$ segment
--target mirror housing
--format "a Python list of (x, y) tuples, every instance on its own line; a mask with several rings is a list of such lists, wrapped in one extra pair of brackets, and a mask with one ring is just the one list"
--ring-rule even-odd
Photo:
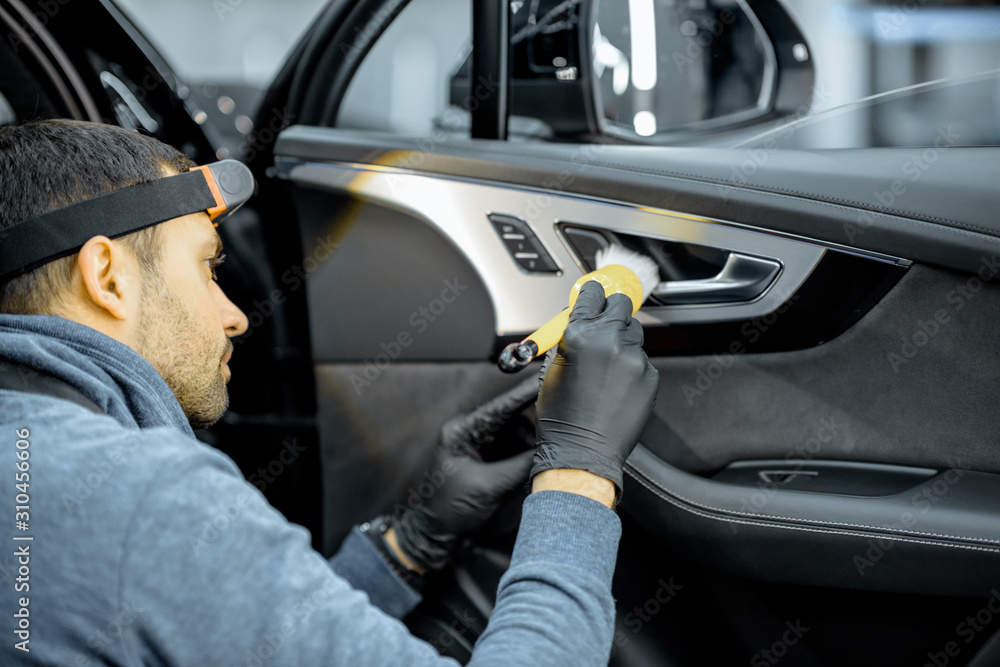
[(591, 105), (597, 122), (596, 133), (634, 143), (658, 144), (675, 142), (684, 135), (741, 127), (809, 108), (814, 77), (811, 56), (803, 36), (778, 0), (681, 0), (670, 6), (650, 0), (589, 0), (585, 28), (581, 33), (585, 53), (591, 54)]
[[(779, 0), (678, 0), (672, 7), (650, 0), (525, 0), (509, 18), (509, 116), (541, 120), (553, 138), (576, 140), (590, 136), (608, 137), (626, 143), (659, 144), (674, 143), (698, 134), (760, 123), (808, 110), (815, 76), (810, 52), (802, 34)], [(450, 102), (458, 105), (472, 94), (472, 53), (451, 79)]]

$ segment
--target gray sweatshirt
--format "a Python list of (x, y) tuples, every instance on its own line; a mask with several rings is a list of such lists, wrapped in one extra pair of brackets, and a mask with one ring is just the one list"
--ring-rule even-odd
[[(399, 620), (421, 599), (383, 563), (365, 538), (355, 530), (329, 561), (312, 549), (307, 531), (285, 520), (224, 454), (197, 441), (167, 384), (143, 358), (118, 342), (91, 329), (55, 316), (0, 316), (0, 357), (46, 372), (73, 385), (108, 414), (99, 415), (69, 401), (42, 395), (0, 390), (0, 513), (6, 512), (0, 547), (0, 617), (6, 619), (0, 638), (0, 665), (195, 665), (207, 667), (457, 665), (411, 635)], [(510, 568), (501, 580), (496, 608), (475, 649), (471, 665), (560, 665), (583, 667), (608, 663), (615, 609), (610, 589), (621, 526), (615, 513), (593, 500), (551, 490), (527, 498)]]

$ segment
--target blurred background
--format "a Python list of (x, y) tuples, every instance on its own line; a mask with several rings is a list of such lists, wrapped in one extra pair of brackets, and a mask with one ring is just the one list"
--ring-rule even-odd
[[(809, 113), (816, 113), (873, 95), (921, 83), (1000, 68), (1000, 5), (974, 0), (907, 0), (874, 2), (869, 0), (785, 0), (784, 4), (805, 37), (799, 56), (812, 59), (816, 74)], [(324, 5), (326, 0), (116, 0), (189, 86), (190, 94), (221, 138), (220, 158), (235, 154), (252, 126), (256, 104), (297, 40)], [(427, 135), (435, 128), (462, 129), (465, 117), (450, 88), (453, 77), (468, 56), (471, 30), (470, 0), (412, 0), (367, 57), (347, 96), (338, 120), (339, 126)], [(628, 68), (631, 64), (634, 84), (642, 60), (627, 47), (637, 24), (629, 21), (644, 5), (663, 16), (680, 12), (692, 19), (671, 22), (681, 27), (672, 51), (659, 48), (660, 90), (658, 116), (654, 119), (620, 103), (606, 109), (609, 121), (623, 123), (645, 137), (689, 122), (732, 110), (706, 110), (692, 94), (678, 100), (674, 79), (691, 76), (685, 63), (703, 56), (697, 45), (722, 11), (744, 12), (744, 4), (738, 0), (602, 0), (599, 11), (619, 14), (601, 22), (603, 50), (595, 55), (611, 87), (628, 86)], [(961, 119), (968, 143), (992, 143), (997, 132), (1000, 91), (995, 79), (959, 95), (952, 88), (918, 101), (911, 99), (859, 113), (839, 115), (795, 136), (796, 146), (908, 145), (924, 141), (929, 118)], [(524, 118), (512, 123), (514, 135), (543, 136), (546, 132)], [(763, 60), (759, 43), (745, 41), (743, 61)], [(625, 67), (625, 77), (617, 77), (616, 63)], [(723, 80), (713, 69), (715, 87)], [(530, 3), (512, 2), (514, 10)]]
[(235, 151), (252, 128), (252, 119), (261, 96), (284, 62), (296, 41), (328, 0), (169, 0), (115, 0), (117, 4), (141, 30), (186, 84), (195, 104), (207, 113), (208, 121), (218, 132), (225, 148), (218, 157), (225, 158)]

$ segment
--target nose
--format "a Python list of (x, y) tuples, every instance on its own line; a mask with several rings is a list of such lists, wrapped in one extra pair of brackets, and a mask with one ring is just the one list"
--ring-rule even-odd
[(248, 330), (248, 318), (225, 294), (217, 284), (213, 283), (214, 288), (218, 291), (216, 298), (219, 305), (222, 323), (227, 336), (231, 338), (241, 335)]

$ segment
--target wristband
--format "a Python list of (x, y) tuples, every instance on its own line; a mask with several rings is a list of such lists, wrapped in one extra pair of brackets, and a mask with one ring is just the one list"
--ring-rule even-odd
[(381, 558), (397, 576), (409, 586), (418, 592), (422, 590), (424, 582), (423, 576), (406, 566), (393, 551), (386, 541), (385, 534), (390, 527), (390, 523), (387, 516), (379, 516), (361, 525), (359, 529), (372, 543)]

